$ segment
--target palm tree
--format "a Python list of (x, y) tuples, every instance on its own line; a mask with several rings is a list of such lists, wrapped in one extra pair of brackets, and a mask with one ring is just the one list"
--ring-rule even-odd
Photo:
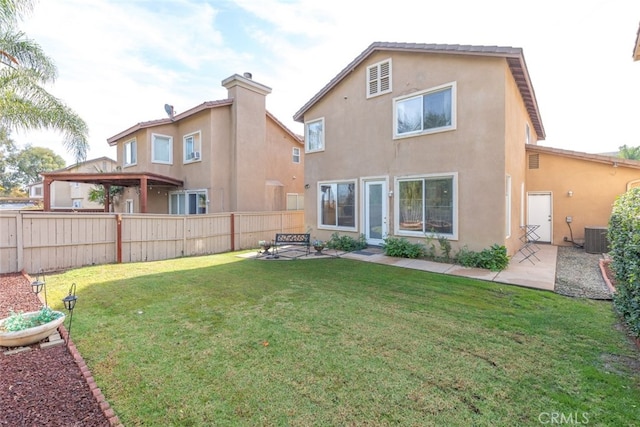
[(0, 125), (12, 130), (56, 129), (63, 133), (63, 143), (66, 149), (73, 154), (77, 162), (85, 160), (88, 148), (87, 134), (88, 130), (86, 123), (72, 110), (61, 101), (46, 91), (42, 86), (55, 80), (57, 71), (53, 61), (47, 57), (37, 43), (27, 38), (25, 34), (15, 29), (17, 21), (32, 10), (34, 0), (0, 0)]

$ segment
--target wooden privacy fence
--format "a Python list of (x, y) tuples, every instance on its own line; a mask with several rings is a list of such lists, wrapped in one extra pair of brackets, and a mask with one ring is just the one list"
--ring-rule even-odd
[(35, 274), (41, 270), (45, 272), (98, 264), (163, 260), (185, 256), (203, 255), (258, 247), (258, 240), (272, 240), (276, 233), (304, 233), (304, 213), (300, 211), (230, 213), (185, 216), (152, 214), (72, 213), (9, 211), (0, 213), (0, 273), (26, 272)]

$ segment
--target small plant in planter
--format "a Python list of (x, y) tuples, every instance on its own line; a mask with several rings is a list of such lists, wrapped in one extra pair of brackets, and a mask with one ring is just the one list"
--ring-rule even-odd
[(325, 243), (321, 240), (314, 240), (312, 243), (313, 246), (316, 251), (316, 255), (320, 255), (325, 246)]
[(35, 343), (54, 333), (58, 326), (64, 322), (65, 314), (45, 306), (39, 311), (23, 313), (11, 311), (9, 317), (0, 320), (0, 346), (10, 347), (27, 345)]

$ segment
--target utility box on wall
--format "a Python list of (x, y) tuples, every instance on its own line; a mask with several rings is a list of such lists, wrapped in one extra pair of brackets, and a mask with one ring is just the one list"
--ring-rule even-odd
[(584, 247), (586, 252), (594, 254), (599, 253), (607, 253), (609, 250), (609, 243), (607, 235), (608, 233), (608, 228), (601, 226), (590, 226), (585, 228), (585, 242)]

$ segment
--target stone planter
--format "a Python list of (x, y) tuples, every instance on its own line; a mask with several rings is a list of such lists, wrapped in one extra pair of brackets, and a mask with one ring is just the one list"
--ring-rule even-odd
[[(9, 332), (1, 330), (1, 327), (8, 318), (0, 319), (0, 346), (9, 347), (27, 346), (36, 343), (45, 338), (55, 333), (57, 329), (64, 321), (66, 316), (61, 312), (55, 312), (60, 314), (62, 316), (50, 322), (37, 326), (19, 331)], [(23, 313), (26, 318), (37, 316), (39, 311)]]

